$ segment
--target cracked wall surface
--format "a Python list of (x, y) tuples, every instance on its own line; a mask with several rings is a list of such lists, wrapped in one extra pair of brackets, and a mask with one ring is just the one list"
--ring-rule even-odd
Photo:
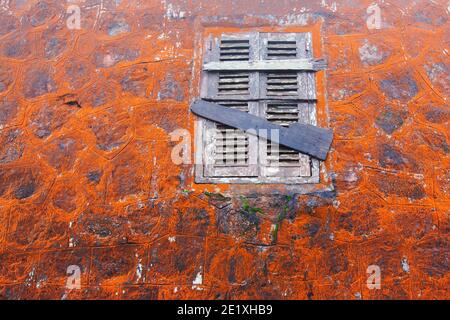
[[(373, 1), (287, 1), (99, 0), (47, 1), (0, 0), (0, 299), (359, 299), (448, 299), (449, 271), (450, 154), (449, 137), (449, 42), (448, 1), (397, 0), (376, 2), (381, 19), (375, 28), (366, 22), (371, 20)], [(197, 96), (198, 46), (204, 28), (284, 30), (320, 26), (321, 55), (328, 60), (328, 69), (318, 77), (324, 88), (318, 95), (324, 111), (319, 117), (320, 124), (333, 128), (335, 136), (327, 163), (327, 176), (333, 188), (300, 194), (295, 188), (194, 184), (193, 165), (175, 165), (170, 158), (175, 143), (169, 133), (181, 127), (193, 133), (195, 117), (189, 112), (189, 103)], [(67, 268), (72, 265), (81, 267), (81, 290), (67, 289)], [(381, 290), (370, 290), (366, 284), (370, 264), (381, 268)], [(68, 28), (68, 5), (80, 7), (81, 30)]]

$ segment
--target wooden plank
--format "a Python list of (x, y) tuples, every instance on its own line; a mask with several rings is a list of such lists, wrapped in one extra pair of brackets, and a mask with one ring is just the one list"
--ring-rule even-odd
[(204, 71), (270, 71), (276, 70), (283, 71), (317, 71), (325, 69), (327, 64), (324, 59), (295, 59), (273, 60), (245, 61), (217, 61), (205, 63), (203, 67)]
[(331, 130), (317, 127), (307, 124), (296, 123), (292, 124), (287, 128), (272, 123), (262, 118), (240, 111), (202, 100), (198, 100), (191, 105), (191, 111), (196, 114), (207, 119), (227, 125), (267, 139), (271, 140), (272, 136), (269, 130), (278, 130), (279, 141), (272, 141), (274, 142), (296, 150), (300, 152), (325, 161), (331, 144), (333, 135)]

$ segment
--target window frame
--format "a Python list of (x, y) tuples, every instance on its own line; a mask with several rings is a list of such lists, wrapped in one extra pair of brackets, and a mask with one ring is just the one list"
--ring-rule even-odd
[[(227, 168), (228, 172), (224, 169), (225, 174), (220, 176), (212, 174), (210, 163), (213, 159), (211, 148), (212, 143), (207, 131), (215, 126), (214, 122), (199, 117), (196, 124), (194, 145), (196, 161), (195, 170), (195, 183), (230, 184), (260, 183), (267, 184), (316, 184), (320, 182), (320, 161), (311, 157), (309, 167), (311, 176), (289, 176), (290, 169), (282, 168), (285, 173), (281, 176), (267, 176), (267, 168), (264, 164), (265, 154), (263, 155), (264, 148), (266, 141), (253, 135), (249, 135), (254, 143), (256, 138), (257, 157), (255, 167), (248, 170), (249, 174), (245, 176), (237, 176), (233, 175), (233, 170), (244, 170), (248, 168)], [(249, 38), (250, 45), (249, 54), (249, 61), (258, 60), (266, 60), (267, 54), (267, 45), (261, 44), (269, 38), (274, 39), (273, 35), (287, 39), (294, 37), (298, 39), (302, 38), (310, 44), (304, 43), (304, 49), (309, 52), (301, 57), (313, 58), (312, 34), (308, 31), (303, 32), (283, 32), (279, 33), (261, 32), (237, 32), (222, 34), (223, 38), (240, 39), (244, 36)], [(317, 107), (316, 78), (314, 72), (297, 71), (299, 91), (298, 95), (286, 97), (275, 101), (279, 102), (282, 100), (291, 101), (308, 106), (309, 123), (317, 126)], [(271, 101), (271, 97), (266, 95), (266, 91), (264, 77), (267, 72), (249, 71), (250, 78), (249, 86), (250, 90), (248, 95), (230, 96), (231, 100), (249, 101), (250, 112), (264, 118), (267, 104)], [(211, 99), (216, 102), (220, 99), (225, 100), (225, 97), (210, 93), (215, 91), (211, 87), (211, 78), (214, 73), (201, 69), (200, 91), (201, 97)], [(205, 39), (203, 62), (219, 61), (218, 49), (213, 50), (214, 41), (211, 36)], [(297, 47), (302, 45), (301, 41), (297, 41)], [(248, 153), (253, 154), (254, 149), (250, 149)], [(220, 36), (214, 40), (220, 42)], [(311, 83), (313, 88), (305, 84)], [(248, 166), (254, 166), (251, 162)], [(254, 170), (257, 170), (256, 176)], [(300, 155), (306, 157), (310, 158), (305, 155)]]

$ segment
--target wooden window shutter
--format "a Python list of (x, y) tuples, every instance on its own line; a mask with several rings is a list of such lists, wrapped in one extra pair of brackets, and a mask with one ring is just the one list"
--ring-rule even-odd
[[(259, 172), (258, 165), (258, 137), (227, 126), (209, 121), (205, 121), (203, 136), (204, 140), (204, 177), (257, 177)], [(258, 104), (252, 100), (257, 99), (259, 94), (258, 85), (258, 72), (240, 71), (204, 71), (202, 79), (202, 99), (214, 101), (225, 106), (258, 115)], [(224, 35), (220, 38), (208, 39), (207, 50), (205, 57), (205, 62), (229, 61), (255, 61), (258, 57), (258, 37), (256, 33), (234, 35)]]
[[(204, 71), (202, 79), (202, 89), (201, 96), (203, 99), (216, 101), (231, 100), (242, 100), (247, 101), (259, 98), (259, 76), (258, 72), (244, 71), (216, 70), (218, 71)], [(208, 39), (207, 48), (205, 55), (205, 63), (210, 62), (220, 62), (255, 61), (259, 59), (259, 52), (258, 48), (259, 44), (258, 37), (258, 33), (222, 35), (222, 37)]]
[[(286, 127), (295, 122), (314, 124), (311, 118), (311, 108), (315, 102), (316, 97), (315, 88), (315, 76), (313, 72), (301, 71), (278, 71), (276, 72), (265, 72), (261, 74), (260, 96), (268, 102), (263, 102), (262, 116), (270, 121)], [(261, 165), (261, 175), (267, 177), (293, 178), (304, 177), (311, 177), (311, 158), (294, 150), (277, 144), (264, 139), (260, 139), (260, 149), (259, 153)], [(264, 60), (284, 60), (306, 58), (312, 58), (311, 33), (266, 33), (261, 35), (261, 53)]]
[[(312, 41), (311, 33), (265, 33), (254, 32), (248, 33), (224, 35), (207, 39), (204, 47), (201, 89), (200, 98), (256, 115), (286, 127), (295, 122), (316, 125), (316, 97), (315, 72), (324, 68), (325, 61), (313, 58)], [(197, 180), (203, 182), (242, 183), (252, 182), (271, 183), (319, 183), (319, 161), (286, 147), (278, 145), (267, 140), (203, 118), (201, 130), (201, 155), (203, 164)]]
[[(309, 156), (300, 153), (287, 147), (285, 147), (264, 139), (260, 139), (261, 175), (268, 177), (307, 177), (311, 176), (311, 160)], [(265, 114), (266, 119), (274, 123), (287, 127), (294, 122), (309, 123), (309, 116), (308, 103), (290, 102), (274, 102), (264, 103), (263, 113)]]

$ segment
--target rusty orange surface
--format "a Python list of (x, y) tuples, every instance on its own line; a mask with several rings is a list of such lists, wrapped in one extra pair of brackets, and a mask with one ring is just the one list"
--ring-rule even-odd
[[(0, 0), (0, 299), (448, 299), (449, 267), (450, 161), (449, 130), (449, 10), (447, 1), (330, 1), (289, 1), (99, 0), (47, 1)], [(314, 54), (328, 60), (328, 69), (318, 73), (318, 124), (334, 129), (335, 138), (321, 178), (322, 185), (310, 186), (306, 194), (282, 185), (195, 185), (193, 165), (175, 165), (170, 158), (175, 143), (169, 134), (180, 127), (193, 133), (195, 117), (189, 112), (189, 103), (198, 96), (202, 39), (207, 35), (250, 30), (282, 32), (313, 31)], [(367, 267), (375, 265), (381, 268), (381, 289), (369, 289)], [(68, 289), (68, 266), (80, 266), (80, 289)], [(80, 9), (81, 29), (69, 27), (74, 6)], [(381, 14), (376, 28), (370, 22), (375, 11)], [(323, 185), (332, 186), (331, 191), (324, 191)]]

